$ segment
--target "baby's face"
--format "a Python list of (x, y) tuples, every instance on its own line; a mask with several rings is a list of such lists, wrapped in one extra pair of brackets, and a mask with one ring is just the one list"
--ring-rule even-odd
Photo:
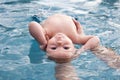
[(47, 53), (48, 56), (53, 58), (60, 59), (66, 59), (64, 58), (68, 59), (69, 57), (69, 59), (72, 58), (73, 54), (74, 55), (75, 50), (74, 45), (71, 40), (72, 39), (69, 39), (66, 35), (61, 33), (58, 33), (48, 41), (48, 44), (46, 49)]

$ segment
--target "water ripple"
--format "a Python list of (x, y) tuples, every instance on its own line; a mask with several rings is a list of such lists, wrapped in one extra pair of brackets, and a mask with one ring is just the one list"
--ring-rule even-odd
[[(120, 52), (119, 47), (120, 49), (120, 37), (119, 39), (120, 34), (119, 29), (120, 31), (120, 23), (119, 25), (120, 17), (120, 4), (119, 0), (69, 0), (71, 1), (65, 0), (57, 0), (59, 1), (51, 0), (1, 0), (0, 3), (0, 56), (0, 80), (37, 80), (35, 79), (44, 80), (48, 80), (48, 78), (51, 80), (55, 80), (54, 75), (54, 65), (51, 61), (47, 61), (47, 59), (44, 52), (40, 51), (38, 46), (36, 46), (37, 42), (30, 41), (33, 40), (28, 31), (28, 24), (31, 20), (32, 15), (39, 15), (42, 21), (43, 20), (49, 16), (49, 15), (57, 13), (63, 13), (71, 16), (76, 18), (80, 22), (83, 27), (86, 34), (96, 35), (100, 37), (101, 41), (102, 44), (112, 48), (119, 54)], [(112, 69), (90, 52), (84, 52), (79, 58), (74, 61), (73, 62), (78, 72), (79, 76), (82, 80), (111, 80), (109, 79), (117, 80), (120, 78), (119, 75), (119, 71)]]

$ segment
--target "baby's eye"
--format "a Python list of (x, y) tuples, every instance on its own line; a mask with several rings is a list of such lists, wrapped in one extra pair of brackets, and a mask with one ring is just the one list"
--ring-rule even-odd
[(57, 48), (55, 47), (51, 47), (52, 50), (55, 50)]
[(64, 47), (65, 50), (67, 50), (71, 47)]

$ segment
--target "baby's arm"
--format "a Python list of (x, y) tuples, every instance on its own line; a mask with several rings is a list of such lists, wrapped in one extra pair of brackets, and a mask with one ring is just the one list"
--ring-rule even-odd
[(32, 36), (36, 39), (41, 46), (40, 45), (41, 49), (44, 49), (47, 43), (46, 37), (45, 36), (45, 32), (41, 25), (38, 23), (33, 21), (33, 23), (32, 21), (29, 25), (29, 31)]
[(77, 40), (77, 44), (83, 44), (83, 45), (79, 50), (78, 48), (76, 56), (79, 56), (79, 54), (87, 50), (92, 50), (90, 49), (94, 48), (99, 45), (100, 41), (98, 37), (96, 36), (85, 35), (82, 27), (79, 22), (74, 19), (72, 19), (76, 27), (77, 33), (78, 33)]
[(80, 49), (85, 49), (81, 51), (83, 51), (91, 49), (97, 46), (99, 43), (100, 42), (98, 37), (97, 36), (93, 36), (85, 35), (82, 27), (79, 22), (74, 19), (72, 19), (76, 27), (77, 32), (79, 36), (77, 37), (78, 39), (77, 43), (78, 42), (79, 44), (83, 44), (83, 47)]
[(87, 50), (91, 50), (101, 44), (99, 44), (100, 42), (100, 41), (98, 37), (96, 36), (88, 36), (84, 35), (83, 37), (82, 35), (79, 41), (80, 44), (84, 44), (83, 45), (80, 49), (77, 49), (74, 56), (73, 57), (73, 58), (77, 57), (83, 52)]

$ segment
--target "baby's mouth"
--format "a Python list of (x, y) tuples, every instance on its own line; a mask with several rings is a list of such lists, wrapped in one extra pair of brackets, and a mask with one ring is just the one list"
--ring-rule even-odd
[(64, 36), (66, 34), (61, 33), (57, 33), (56, 35), (60, 35)]

